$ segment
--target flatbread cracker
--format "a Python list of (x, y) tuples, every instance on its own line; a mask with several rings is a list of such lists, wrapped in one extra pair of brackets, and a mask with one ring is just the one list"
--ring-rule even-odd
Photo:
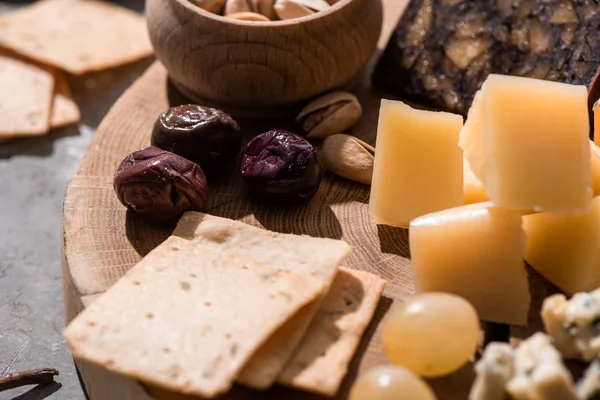
[(70, 89), (65, 77), (60, 71), (54, 71), (55, 85), (55, 89), (50, 120), (50, 128), (58, 128), (78, 123), (81, 118), (80, 110), (77, 104), (74, 100)]
[[(320, 279), (328, 288), (332, 281), (342, 260), (350, 253), (351, 247), (344, 241), (278, 233), (265, 230), (237, 221), (196, 212), (187, 212), (180, 220), (173, 234), (198, 243), (252, 258), (260, 262)], [(252, 358), (240, 373), (237, 381), (251, 387), (258, 389), (266, 389), (274, 383), (303, 336), (319, 306), (321, 299), (306, 307), (274, 334)]]
[(46, 134), (49, 130), (50, 115), (54, 89), (54, 76), (47, 70), (5, 54), (0, 54), (0, 142), (16, 137), (27, 136), (36, 136)]
[(324, 292), (324, 285), (316, 279), (282, 270), (172, 236), (152, 251), (109, 290), (90, 304), (64, 331), (64, 336), (75, 358), (99, 365), (111, 371), (177, 392), (210, 398), (227, 391), (242, 367), (263, 342), (295, 312)]
[(340, 268), (328, 292), (304, 337), (278, 379), (278, 383), (303, 390), (327, 396), (336, 395), (345, 376), (351, 361), (363, 335), (373, 316), (387, 282), (378, 276), (362, 271)]
[(152, 55), (152, 49), (144, 18), (139, 14), (108, 2), (91, 0), (42, 0), (0, 18), (0, 45), (32, 59), (77, 75), (92, 71), (97, 71), (125, 64)]

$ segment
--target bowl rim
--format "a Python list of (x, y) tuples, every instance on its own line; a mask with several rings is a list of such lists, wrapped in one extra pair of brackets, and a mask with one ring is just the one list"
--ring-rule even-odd
[(224, 17), (224, 16), (207, 11), (196, 5), (190, 0), (166, 0), (169, 1), (173, 1), (178, 3), (189, 11), (214, 20), (228, 24), (248, 27), (253, 28), (257, 28), (278, 27), (304, 24), (314, 20), (317, 20), (332, 14), (346, 7), (347, 5), (356, 0), (339, 0), (326, 10), (317, 12), (307, 16), (286, 20), (262, 21), (254, 21), (238, 20)]

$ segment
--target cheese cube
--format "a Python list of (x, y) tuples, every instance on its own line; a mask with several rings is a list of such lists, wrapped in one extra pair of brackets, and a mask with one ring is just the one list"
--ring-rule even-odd
[(596, 145), (600, 146), (600, 99), (593, 104), (593, 108), (594, 132), (594, 141)]
[(489, 201), (489, 198), (486, 192), (483, 184), (474, 174), (467, 160), (465, 158), (463, 161), (463, 177), (464, 181), (463, 185), (464, 197), (464, 204), (470, 204)]
[(593, 143), (595, 142), (590, 141), (591, 157), (592, 180), (592, 184), (593, 192), (594, 196), (600, 195), (600, 149)]
[(498, 206), (511, 209), (573, 213), (586, 213), (591, 207), (592, 185), (589, 144), (589, 123), (587, 107), (587, 91), (585, 87), (527, 78), (497, 75), (492, 74), (487, 78), (469, 115), (461, 136), (460, 143), (476, 177), (482, 181), (491, 200)]
[[(471, 204), (481, 202), (490, 201), (483, 183), (475, 175), (466, 157), (464, 160), (463, 177), (464, 181), (463, 185), (464, 197), (464, 204)], [(600, 195), (600, 149), (595, 145), (593, 141), (590, 141), (591, 164), (592, 178), (592, 187), (594, 196)], [(464, 133), (465, 128), (463, 128)]]
[(449, 292), (462, 296), (474, 305), (481, 319), (493, 322), (526, 325), (530, 301), (528, 279), (523, 260), (526, 242), (526, 237), (522, 227), (522, 218), (519, 212), (496, 207), (491, 202), (468, 205), (439, 212), (420, 217), (411, 222), (409, 240), (415, 281), (417, 292)]
[(591, 211), (582, 215), (575, 215), (552, 213), (544, 213), (525, 216), (523, 225), (528, 237), (528, 241), (525, 254), (525, 260), (542, 275), (567, 294), (593, 290), (600, 287), (600, 197), (594, 197)]
[(379, 223), (406, 228), (412, 219), (431, 212), (461, 205), (463, 201), (463, 162), (462, 151), (458, 146), (459, 133), (462, 127), (462, 117), (451, 113), (416, 110), (401, 102), (382, 99), (379, 120), (373, 178), (370, 199), (370, 212)]
[(475, 93), (474, 99), (468, 113), (467, 119), (459, 135), (459, 147), (463, 148), (464, 157), (467, 161), (472, 172), (479, 181), (484, 181), (487, 168), (487, 154), (483, 151), (485, 135), (483, 135), (484, 131), (483, 111), (482, 90)]

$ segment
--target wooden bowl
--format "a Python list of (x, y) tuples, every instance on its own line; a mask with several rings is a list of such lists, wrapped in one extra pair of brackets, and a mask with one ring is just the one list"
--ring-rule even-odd
[(147, 0), (146, 9), (149, 33), (157, 57), (165, 66), (174, 85), (189, 98), (199, 103), (218, 106), (240, 116), (281, 116), (318, 94), (335, 89), (348, 87), (374, 52), (382, 25), (382, 0), (341, 0), (329, 9), (306, 17), (285, 21), (255, 22), (232, 20), (206, 11), (185, 0)]

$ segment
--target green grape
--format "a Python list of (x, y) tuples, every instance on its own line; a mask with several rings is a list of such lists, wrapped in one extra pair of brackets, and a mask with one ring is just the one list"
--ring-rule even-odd
[(418, 374), (425, 377), (436, 377), (446, 375), (458, 369), (468, 361), (476, 349), (480, 334), (480, 328), (477, 314), (473, 306), (463, 298), (449, 293), (426, 293), (417, 295), (389, 314), (383, 326), (383, 345), (388, 358), (393, 364), (405, 367)]
[(436, 400), (436, 396), (426, 383), (419, 377), (407, 369), (391, 365), (384, 365), (373, 368), (359, 377), (353, 385), (350, 395), (349, 400)]

